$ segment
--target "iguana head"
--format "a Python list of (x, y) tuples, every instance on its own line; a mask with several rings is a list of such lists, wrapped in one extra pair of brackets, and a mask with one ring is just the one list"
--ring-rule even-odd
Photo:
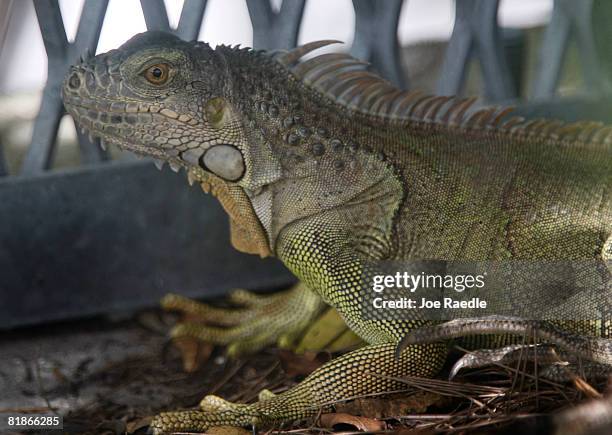
[(276, 239), (283, 228), (292, 222), (342, 205), (375, 184), (389, 172), (378, 153), (356, 142), (350, 117), (322, 95), (309, 89), (282, 63), (267, 54), (252, 50), (221, 46), (214, 49), (202, 42), (186, 42), (163, 32), (147, 32), (136, 36), (119, 48), (83, 61), (71, 69), (62, 88), (66, 109), (82, 127), (106, 143), (114, 144), (137, 154), (168, 162), (173, 169), (185, 168), (190, 179), (217, 196), (230, 217), (232, 242), (239, 250), (265, 256), (273, 253)]
[(112, 144), (140, 155), (155, 158), (159, 168), (167, 161), (174, 171), (185, 168), (191, 182), (196, 181), (219, 198), (230, 217), (233, 244), (240, 250), (265, 256), (270, 254), (269, 243), (258, 219), (254, 213), (245, 189), (250, 193), (258, 189), (275, 176), (273, 160), (267, 177), (255, 177), (251, 167), (251, 154), (242, 123), (228, 97), (231, 93), (225, 72), (226, 66), (222, 57), (205, 43), (189, 43), (164, 32), (148, 32), (136, 36), (118, 49), (85, 60), (71, 68), (62, 89), (65, 107), (81, 127), (100, 139), (103, 145)]

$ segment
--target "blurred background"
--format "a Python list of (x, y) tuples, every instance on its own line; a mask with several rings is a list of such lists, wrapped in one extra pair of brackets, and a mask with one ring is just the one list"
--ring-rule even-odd
[(444, 95), (479, 95), (479, 104), (516, 104), (518, 114), (528, 117), (550, 116), (570, 121), (583, 119), (610, 120), (610, 25), (612, 3), (604, 0), (235, 0), (0, 0), (0, 223), (0, 329), (130, 310), (151, 306), (167, 291), (207, 297), (222, 295), (230, 288), (275, 289), (291, 283), (291, 275), (277, 262), (239, 254), (228, 243), (226, 219), (215, 200), (184, 184), (184, 174), (156, 173), (151, 163), (111, 149), (107, 151), (77, 132), (71, 119), (64, 114), (58, 88), (67, 70), (86, 49), (98, 53), (116, 48), (135, 34), (150, 29), (173, 31), (185, 39), (200, 39), (213, 44), (237, 44), (267, 49), (285, 49), (316, 39), (338, 39), (346, 43), (328, 49), (347, 51), (372, 63), (372, 68), (400, 87)]

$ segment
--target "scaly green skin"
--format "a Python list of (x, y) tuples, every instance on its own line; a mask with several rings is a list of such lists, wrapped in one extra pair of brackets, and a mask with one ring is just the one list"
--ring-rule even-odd
[(298, 283), (289, 290), (269, 296), (261, 296), (241, 290), (230, 293), (230, 301), (240, 306), (235, 309), (217, 308), (173, 294), (165, 296), (162, 301), (162, 307), (167, 310), (180, 311), (217, 326), (203, 326), (198, 322), (183, 322), (174, 327), (170, 333), (173, 338), (184, 336), (193, 337), (206, 342), (227, 346), (227, 356), (232, 357), (256, 351), (267, 345), (276, 344), (283, 348), (291, 347), (299, 336), (316, 318), (326, 305), (302, 283)]
[[(351, 110), (308, 85), (270, 56), (257, 52), (185, 42), (166, 34), (150, 32), (137, 36), (120, 48), (73, 67), (63, 90), (67, 111), (83, 126), (107, 142), (185, 168), (189, 176), (217, 195), (230, 216), (233, 246), (248, 252), (277, 256), (310, 289), (340, 313), (349, 327), (369, 344), (321, 367), (295, 388), (277, 396), (267, 395), (252, 405), (233, 405), (211, 395), (203, 400), (200, 411), (159, 414), (151, 424), (155, 432), (196, 431), (219, 425), (258, 425), (309, 417), (330, 402), (363, 394), (385, 391), (399, 387), (390, 377), (435, 375), (446, 358), (446, 343), (409, 344), (397, 359), (393, 356), (397, 344), (409, 331), (429, 324), (417, 311), (410, 320), (388, 320), (378, 311), (366, 319), (360, 309), (361, 274), (376, 273), (376, 261), (421, 259), (464, 260), (544, 259), (600, 259), (612, 232), (612, 176), (609, 145), (560, 140), (545, 134), (515, 134), (508, 129), (474, 128), (398, 119)], [(145, 76), (156, 65), (167, 65), (170, 79), (162, 84), (151, 83)]]

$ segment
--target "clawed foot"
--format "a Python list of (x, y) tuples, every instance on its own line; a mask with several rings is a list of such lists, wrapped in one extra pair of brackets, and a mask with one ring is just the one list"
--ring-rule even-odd
[(320, 312), (324, 305), (318, 296), (299, 284), (284, 292), (271, 295), (259, 295), (243, 290), (234, 290), (228, 298), (237, 308), (220, 308), (199, 302), (174, 294), (170, 294), (163, 298), (161, 304), (164, 309), (181, 312), (193, 319), (181, 322), (170, 331), (173, 338), (190, 337), (214, 344), (227, 346), (228, 357), (235, 357), (242, 354), (255, 352), (268, 345), (276, 344), (281, 347), (289, 347)]
[(150, 425), (150, 432), (155, 435), (169, 434), (179, 432), (204, 432), (211, 427), (218, 426), (257, 426), (261, 421), (260, 414), (252, 405), (236, 404), (226, 401), (218, 396), (210, 395), (204, 398), (200, 404), (201, 410), (194, 410), (162, 413), (154, 417)]
[(471, 351), (462, 356), (452, 367), (448, 379), (453, 379), (460, 370), (486, 367), (491, 365), (512, 366), (524, 362), (529, 362), (541, 366), (537, 373), (539, 377), (556, 382), (567, 382), (574, 381), (578, 375), (588, 379), (604, 379), (612, 374), (612, 366), (585, 360), (583, 361), (569, 353), (557, 350), (555, 346), (546, 344), (530, 345), (514, 344), (502, 348), (492, 349), (486, 349)]
[(577, 357), (603, 365), (612, 365), (612, 339), (588, 336), (562, 329), (547, 321), (531, 320), (506, 316), (492, 315), (479, 318), (462, 318), (449, 321), (445, 323), (429, 326), (413, 330), (404, 337), (397, 346), (396, 352), (397, 356), (409, 345), (436, 342), (471, 335), (496, 334), (509, 334), (522, 336), (526, 338), (528, 342), (544, 342), (553, 344)]
[(261, 390), (258, 402), (251, 404), (238, 404), (227, 401), (215, 395), (207, 395), (200, 403), (200, 410), (194, 410), (162, 413), (154, 417), (150, 425), (150, 431), (155, 435), (189, 432), (204, 432), (213, 427), (223, 426), (244, 427), (259, 427), (285, 420), (291, 417), (300, 418), (312, 415), (317, 411), (314, 407), (312, 410), (304, 409), (300, 401), (289, 395), (282, 397), (267, 390)]
[[(235, 290), (228, 298), (235, 308), (221, 308), (172, 294), (162, 299), (162, 307), (167, 310), (177, 311), (186, 315), (184, 320), (174, 327), (170, 333), (173, 338), (189, 337), (219, 345), (226, 345), (228, 356), (233, 357), (246, 353), (251, 353), (273, 343), (283, 347), (292, 347), (296, 345), (298, 349), (310, 350), (313, 344), (320, 349), (330, 343), (349, 347), (362, 342), (348, 330), (342, 319), (335, 310), (325, 310), (326, 304), (301, 283), (284, 292), (272, 295), (259, 295), (243, 290)], [(151, 421), (150, 430), (154, 435), (191, 432), (202, 432), (217, 426), (257, 427), (276, 422), (299, 419), (316, 414), (318, 407), (310, 407), (311, 393), (303, 394), (308, 388), (297, 388), (278, 396), (267, 390), (261, 390), (258, 402), (251, 404), (235, 404), (224, 400), (217, 396), (206, 396), (199, 405), (201, 409), (161, 413)]]
[(528, 361), (539, 364), (551, 365), (552, 364), (567, 364), (561, 360), (554, 347), (546, 345), (541, 346), (517, 344), (495, 349), (484, 349), (472, 351), (463, 355), (460, 359), (456, 361), (451, 370), (449, 375), (449, 379), (453, 379), (462, 369), (468, 369), (479, 368), (489, 366), (496, 364), (508, 366), (521, 361)]
[(462, 318), (413, 330), (403, 338), (396, 348), (396, 355), (409, 345), (428, 343), (471, 335), (494, 334), (507, 334), (523, 336), (527, 344), (516, 344), (497, 349), (476, 350), (465, 355), (456, 362), (450, 373), (451, 379), (463, 368), (477, 368), (493, 364), (508, 365), (523, 359), (545, 367), (538, 373), (543, 377), (557, 381), (569, 381), (576, 377), (575, 373), (580, 373), (587, 378), (603, 378), (612, 372), (612, 340), (608, 338), (587, 336), (579, 333), (566, 331), (549, 322), (536, 320), (529, 320), (513, 317), (493, 315), (479, 318)]

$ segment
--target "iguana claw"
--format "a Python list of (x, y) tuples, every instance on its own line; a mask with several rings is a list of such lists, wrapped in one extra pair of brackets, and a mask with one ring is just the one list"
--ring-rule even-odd
[(601, 364), (612, 365), (612, 339), (586, 336), (575, 333), (571, 333), (561, 329), (546, 321), (530, 320), (507, 316), (494, 315), (478, 318), (462, 318), (436, 325), (424, 327), (411, 331), (402, 338), (396, 349), (396, 355), (400, 354), (408, 345), (430, 343), (470, 335), (497, 334), (508, 334), (525, 336), (529, 340), (554, 344), (579, 357)]
[(182, 312), (198, 319), (195, 321), (182, 321), (170, 331), (171, 338), (192, 337), (215, 344), (227, 346), (227, 355), (233, 357), (247, 353), (252, 353), (270, 344), (276, 344), (282, 347), (287, 347), (293, 344), (296, 339), (321, 311), (324, 305), (320, 298), (300, 284), (288, 290), (278, 294), (262, 296), (241, 289), (230, 293), (230, 301), (240, 306), (236, 308), (219, 308), (177, 295), (171, 294), (163, 298), (161, 304), (164, 309)]
[(449, 373), (449, 380), (453, 379), (460, 370), (468, 368), (478, 368), (494, 364), (509, 365), (518, 361), (526, 360), (543, 364), (550, 364), (562, 362), (560, 358), (553, 347), (546, 345), (539, 346), (515, 344), (496, 349), (483, 349), (469, 352), (456, 361)]
[(154, 435), (161, 435), (170, 434), (178, 432), (204, 432), (211, 427), (220, 426), (253, 426), (258, 424), (259, 420), (257, 414), (250, 412), (248, 405), (235, 405), (237, 409), (231, 409), (221, 410), (214, 412), (207, 412), (196, 410), (173, 412), (167, 412), (159, 414), (152, 419), (150, 426), (150, 432)]
[(214, 395), (206, 395), (200, 403), (200, 410), (193, 410), (161, 413), (153, 418), (149, 429), (152, 434), (157, 435), (179, 432), (206, 432), (210, 427), (223, 426), (249, 426), (256, 427), (266, 420), (271, 420), (265, 418), (266, 414), (261, 408), (265, 401), (277, 396), (268, 390), (262, 390), (259, 395), (259, 402), (252, 404), (239, 404), (230, 402)]

